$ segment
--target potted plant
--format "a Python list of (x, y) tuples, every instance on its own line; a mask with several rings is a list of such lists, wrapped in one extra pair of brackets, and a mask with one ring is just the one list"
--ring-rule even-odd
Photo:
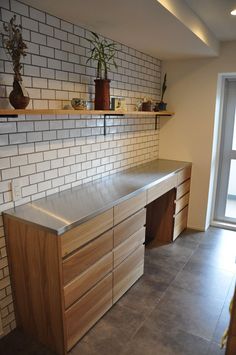
[(23, 66), (21, 63), (21, 57), (26, 57), (26, 52), (27, 46), (23, 40), (22, 35), (22, 26), (15, 24), (16, 16), (14, 15), (11, 19), (9, 23), (4, 23), (3, 27), (5, 31), (5, 34), (2, 34), (3, 38), (3, 45), (6, 51), (10, 55), (12, 62), (13, 66), (14, 76), (13, 89), (9, 96), (9, 100), (12, 106), (16, 109), (22, 109), (26, 108), (29, 103), (30, 99), (28, 93), (25, 89), (22, 81), (21, 70)]
[(88, 62), (92, 60), (96, 61), (96, 68), (95, 91), (95, 110), (110, 110), (110, 81), (108, 78), (108, 70), (110, 70), (110, 64), (113, 64), (117, 69), (117, 65), (114, 59), (116, 52), (116, 47), (115, 43), (110, 43), (105, 39), (101, 39), (95, 32), (91, 32), (92, 38), (87, 40), (91, 43), (92, 47), (90, 51), (90, 56), (87, 61)]
[(167, 80), (167, 73), (165, 73), (163, 82), (161, 92), (161, 98), (160, 102), (156, 104), (154, 111), (165, 111), (166, 109), (167, 103), (166, 103), (162, 100), (164, 100), (164, 95), (167, 88), (166, 82)]

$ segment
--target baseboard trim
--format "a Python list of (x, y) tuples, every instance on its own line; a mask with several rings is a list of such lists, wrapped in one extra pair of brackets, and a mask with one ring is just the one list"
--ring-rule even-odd
[(227, 223), (218, 221), (212, 221), (211, 223), (211, 227), (212, 226), (225, 229), (236, 231), (236, 225), (231, 223)]

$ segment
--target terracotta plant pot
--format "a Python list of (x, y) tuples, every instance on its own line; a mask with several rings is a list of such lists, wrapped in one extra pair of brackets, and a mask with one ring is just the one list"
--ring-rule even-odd
[(9, 100), (12, 106), (16, 109), (25, 109), (28, 105), (30, 101), (30, 99), (28, 93), (25, 89), (22, 82), (15, 80), (14, 79), (13, 85), (13, 89), (10, 94), (9, 96)]
[(95, 110), (110, 110), (110, 80), (108, 79), (96, 79), (95, 82)]

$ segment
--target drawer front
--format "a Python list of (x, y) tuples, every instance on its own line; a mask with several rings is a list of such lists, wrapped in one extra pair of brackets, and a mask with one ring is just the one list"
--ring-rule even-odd
[(176, 202), (175, 214), (178, 214), (182, 209), (188, 205), (189, 201), (189, 193), (187, 193), (178, 200)]
[(145, 242), (145, 226), (138, 231), (121, 244), (115, 249), (114, 250), (114, 267), (116, 267), (125, 259), (136, 249)]
[(177, 184), (179, 185), (183, 183), (185, 181), (190, 178), (191, 174), (191, 166), (189, 166), (185, 168), (180, 171), (177, 175)]
[(177, 183), (177, 176), (175, 175), (172, 176), (154, 186), (147, 191), (147, 204), (148, 204), (161, 196), (173, 188), (176, 187)]
[(142, 210), (138, 212), (134, 215), (127, 219), (121, 223), (114, 227), (114, 247), (118, 246), (120, 244), (124, 241), (130, 236), (143, 227), (146, 222), (146, 211), (147, 210), (143, 209)]
[(112, 271), (113, 265), (113, 255), (111, 251), (110, 253), (97, 262), (82, 274), (71, 282), (66, 286), (64, 288), (64, 292), (65, 308), (68, 308), (70, 306), (82, 296), (105, 276)]
[(138, 195), (123, 202), (114, 207), (114, 223), (115, 225), (127, 218), (139, 210), (143, 208), (146, 204), (146, 191), (138, 194)]
[(77, 302), (72, 306), (65, 312), (65, 324), (67, 339), (67, 351), (69, 351), (76, 343), (106, 312), (112, 305), (112, 274), (110, 274), (106, 277), (94, 287)]
[(190, 179), (186, 181), (182, 184), (177, 187), (176, 199), (178, 200), (179, 199), (185, 194), (190, 191)]
[(100, 236), (85, 246), (84, 246), (76, 252), (70, 256), (63, 260), (63, 272), (64, 286), (82, 273), (104, 256), (110, 252), (113, 248), (113, 230), (109, 230), (109, 231)]
[(173, 239), (174, 241), (185, 228), (186, 230), (187, 224), (188, 210), (188, 206), (186, 206), (182, 211), (177, 214), (175, 218), (174, 227)]
[(143, 275), (144, 269), (144, 246), (142, 245), (133, 253), (121, 264), (113, 271), (113, 304)]
[(109, 229), (113, 227), (113, 209), (111, 209), (97, 216), (65, 233), (61, 237), (62, 255), (63, 257), (79, 248), (80, 247), (98, 236)]

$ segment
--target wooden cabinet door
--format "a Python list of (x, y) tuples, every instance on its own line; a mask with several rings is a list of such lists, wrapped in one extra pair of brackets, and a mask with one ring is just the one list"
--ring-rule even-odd
[(144, 269), (144, 246), (142, 245), (136, 250), (116, 268), (113, 272), (113, 304), (143, 275)]
[(119, 223), (125, 219), (129, 217), (136, 212), (141, 209), (146, 205), (146, 191), (144, 191), (133, 197), (129, 199), (122, 202), (114, 207), (114, 225), (118, 224)]
[(110, 209), (105, 212), (91, 219), (86, 222), (81, 224), (60, 236), (61, 240), (62, 252), (63, 257), (79, 248), (103, 233), (109, 229), (113, 227), (113, 209)]
[(125, 259), (135, 250), (141, 245), (145, 242), (145, 226), (138, 231), (136, 232), (121, 244), (113, 250), (114, 256), (114, 268), (116, 267)]
[(109, 254), (108, 254), (98, 261), (83, 273), (68, 284), (64, 288), (65, 309), (70, 306), (82, 296), (98, 282), (105, 276), (112, 271), (113, 265), (113, 255), (111, 251)]
[(103, 315), (112, 305), (112, 274), (110, 274), (96, 285), (77, 302), (70, 307), (65, 313), (65, 323), (67, 338), (67, 351), (69, 351), (82, 337)]

